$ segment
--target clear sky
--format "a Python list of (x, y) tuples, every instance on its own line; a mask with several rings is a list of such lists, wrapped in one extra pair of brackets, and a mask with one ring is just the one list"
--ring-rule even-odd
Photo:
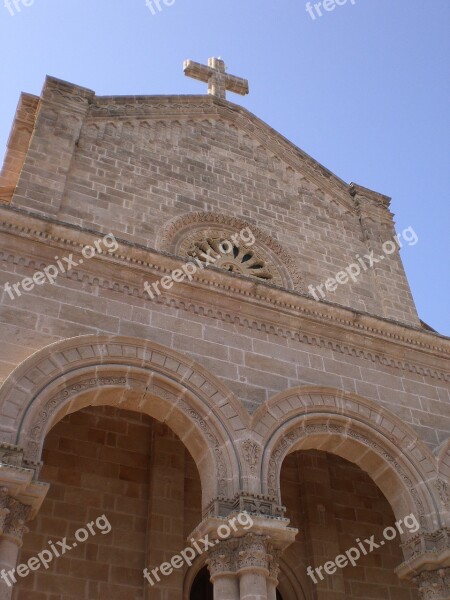
[(210, 56), (220, 56), (226, 61), (230, 73), (250, 79), (251, 94), (244, 98), (230, 94), (229, 99), (243, 105), (347, 182), (352, 181), (391, 196), (398, 230), (412, 226), (420, 242), (401, 251), (420, 317), (443, 334), (450, 335), (450, 270), (449, 142), (450, 0), (343, 0), (333, 11), (307, 14), (305, 0), (165, 0), (160, 0), (162, 10), (146, 7), (146, 0), (19, 0), (20, 13), (11, 5), (14, 17), (0, 0), (0, 42), (3, 58), (0, 62), (0, 154), (1, 158), (21, 90), (39, 95), (46, 73), (95, 90), (100, 95), (204, 94), (207, 86), (182, 76), (182, 63), (187, 57), (203, 63)]

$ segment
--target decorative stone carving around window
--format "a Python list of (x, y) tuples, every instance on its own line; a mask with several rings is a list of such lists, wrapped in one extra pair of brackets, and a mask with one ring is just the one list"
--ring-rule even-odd
[[(251, 246), (247, 247), (240, 241), (229, 255), (222, 254), (214, 265), (227, 270), (231, 272), (251, 277), (257, 281), (268, 283), (290, 290), (305, 291), (303, 282), (295, 262), (290, 255), (277, 240), (253, 224), (238, 218), (225, 215), (207, 212), (193, 212), (175, 218), (159, 231), (155, 244), (156, 249), (187, 258), (191, 257), (193, 252), (199, 253), (208, 249), (211, 244), (213, 248), (222, 240), (232, 241), (232, 236), (236, 236), (244, 229), (249, 228), (257, 241)], [(205, 250), (200, 249), (203, 244)]]
[[(279, 286), (283, 285), (282, 277), (276, 268), (271, 264), (269, 259), (261, 249), (255, 249), (256, 244), (251, 246), (247, 246), (239, 240), (233, 244), (230, 240), (230, 233), (222, 230), (213, 231), (209, 230), (204, 232), (200, 231), (193, 235), (189, 236), (181, 243), (179, 251), (181, 255), (199, 259), (207, 266), (207, 261), (202, 254), (208, 254), (215, 259), (214, 266), (236, 274), (253, 277)], [(232, 247), (231, 253), (221, 253), (221, 244), (227, 241), (231, 244), (224, 244), (222, 248)]]

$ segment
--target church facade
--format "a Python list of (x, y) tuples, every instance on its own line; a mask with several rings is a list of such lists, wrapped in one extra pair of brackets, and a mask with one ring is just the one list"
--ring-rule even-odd
[(13, 124), (0, 181), (1, 236), (0, 379), (0, 596), (1, 600), (114, 600), (123, 598), (173, 600), (445, 600), (450, 598), (450, 449), (449, 340), (420, 322), (398, 251), (419, 241), (413, 226), (396, 233), (387, 195), (344, 182), (248, 111), (226, 99), (226, 91), (248, 93), (247, 81), (228, 75), (222, 61), (212, 58), (207, 67), (187, 60), (184, 73), (208, 83), (208, 95), (100, 97), (90, 90), (48, 76), (40, 97), (22, 94)]

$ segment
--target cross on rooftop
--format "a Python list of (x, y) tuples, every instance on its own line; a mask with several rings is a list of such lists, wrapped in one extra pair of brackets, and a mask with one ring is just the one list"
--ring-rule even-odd
[(224, 61), (219, 58), (208, 58), (208, 66), (189, 60), (184, 61), (184, 71), (185, 75), (204, 82), (208, 82), (208, 94), (213, 95), (221, 99), (226, 99), (226, 91), (228, 90), (241, 95), (245, 95), (249, 93), (249, 87), (248, 80), (237, 77), (226, 73), (226, 67)]

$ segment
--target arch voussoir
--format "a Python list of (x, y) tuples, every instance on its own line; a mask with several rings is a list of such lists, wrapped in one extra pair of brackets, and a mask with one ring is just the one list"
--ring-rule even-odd
[(101, 336), (81, 336), (53, 344), (33, 355), (14, 371), (0, 390), (0, 415), (8, 416), (0, 428), (0, 440), (22, 447), (27, 463), (39, 462), (45, 437), (52, 426), (66, 415), (91, 405), (109, 405), (145, 413), (169, 426), (181, 439), (193, 457), (199, 470), (205, 504), (214, 497), (223, 495), (231, 497), (238, 491), (240, 468), (233, 441), (233, 430), (244, 428), (245, 413), (232, 393), (205, 369), (186, 357), (147, 340)]
[(336, 454), (358, 465), (369, 474), (390, 502), (395, 514), (400, 518), (412, 512), (419, 518), (422, 527), (431, 530), (440, 524), (440, 517), (433, 486), (437, 471), (436, 460), (413, 431), (395, 416), (373, 402), (338, 390), (302, 387), (278, 394), (254, 414), (254, 430), (262, 437), (263, 454), (261, 468), (262, 493), (274, 496), (280, 501), (280, 475), (282, 463), (287, 454), (300, 449), (314, 449)]

